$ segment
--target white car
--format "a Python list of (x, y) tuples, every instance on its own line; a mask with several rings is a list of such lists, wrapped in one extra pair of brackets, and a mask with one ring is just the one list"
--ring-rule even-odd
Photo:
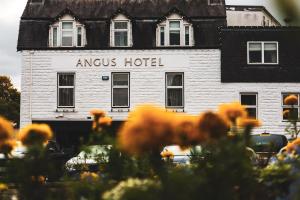
[(176, 145), (170, 145), (172, 146), (167, 146), (163, 149), (162, 153), (165, 151), (172, 152), (173, 156), (174, 155), (172, 159), (174, 164), (186, 164), (186, 165), (190, 164), (191, 157), (192, 155), (192, 151), (201, 152), (201, 146), (195, 146), (194, 148), (190, 148), (184, 149), (180, 148), (180, 146)]
[(66, 162), (65, 166), (68, 172), (72, 172), (85, 170), (94, 171), (98, 171), (99, 164), (108, 162), (108, 153), (112, 146), (110, 145), (92, 145), (94, 146), (89, 146), (83, 151), (82, 151), (76, 156), (72, 158)]

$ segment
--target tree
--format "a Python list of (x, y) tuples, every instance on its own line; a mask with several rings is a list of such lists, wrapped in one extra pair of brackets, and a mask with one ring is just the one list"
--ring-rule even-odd
[(6, 76), (0, 76), (0, 116), (2, 116), (13, 122), (18, 126), (19, 126), (20, 112), (20, 93), (13, 85), (10, 78)]

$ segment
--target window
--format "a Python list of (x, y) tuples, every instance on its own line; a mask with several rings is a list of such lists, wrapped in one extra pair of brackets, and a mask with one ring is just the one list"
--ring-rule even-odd
[(49, 46), (52, 47), (80, 47), (85, 46), (86, 41), (85, 36), (85, 30), (83, 25), (78, 22), (76, 22), (72, 16), (68, 15), (67, 15), (63, 17), (58, 21), (54, 23), (50, 26), (49, 35)]
[(257, 102), (258, 98), (257, 97), (257, 93), (241, 93), (240, 96), (240, 101), (243, 106), (245, 106), (246, 109), (248, 113), (248, 116), (251, 118), (257, 119), (258, 108), (258, 104)]
[[(299, 117), (299, 110), (300, 106), (299, 101), (299, 97), (300, 97), (299, 93), (283, 93), (282, 96), (282, 112), (283, 120), (287, 120), (291, 117), (295, 118), (293, 119), (298, 119)], [(288, 105), (284, 103), (284, 99), (288, 96), (290, 95), (296, 95), (298, 98), (298, 104), (291, 106), (293, 105)], [(286, 115), (284, 114), (288, 109), (289, 115)]]
[(125, 107), (123, 108), (129, 107), (129, 73), (112, 73), (112, 107), (118, 107), (120, 108)]
[(164, 21), (159, 24), (158, 23), (157, 32), (157, 46), (193, 46), (193, 37), (192, 30), (193, 32), (192, 24), (181, 18), (183, 17), (176, 14), (172, 14), (174, 15), (171, 15)]
[(131, 22), (130, 21), (127, 17), (121, 14), (120, 14), (113, 19), (111, 23), (111, 40), (110, 42), (112, 47), (127, 47), (132, 46)]
[(185, 107), (184, 106), (184, 77), (183, 73), (166, 73), (166, 107), (179, 108)]
[(278, 42), (248, 42), (248, 64), (277, 64), (279, 63), (278, 58)]
[(208, 0), (208, 5), (222, 5), (222, 0)]
[(61, 107), (71, 108), (75, 107), (74, 98), (75, 100), (75, 74), (71, 73), (59, 73), (58, 76), (58, 105), (59, 109)]

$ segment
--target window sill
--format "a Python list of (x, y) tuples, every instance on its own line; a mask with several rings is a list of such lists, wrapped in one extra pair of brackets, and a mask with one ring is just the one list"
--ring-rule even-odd
[(60, 113), (72, 113), (76, 112), (75, 109), (76, 108), (57, 108), (55, 111), (55, 112)]
[(166, 108), (166, 111), (169, 112), (180, 113), (184, 113), (185, 112), (184, 108)]
[(130, 108), (113, 108), (112, 107), (111, 112), (130, 112)]

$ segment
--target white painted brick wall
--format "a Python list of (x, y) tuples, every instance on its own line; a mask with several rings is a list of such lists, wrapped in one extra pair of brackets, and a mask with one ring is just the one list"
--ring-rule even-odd
[[(34, 51), (32, 55), (27, 51), (23, 51), (23, 55), (21, 107), (21, 127), (31, 122), (31, 120), (59, 120), (55, 118), (59, 115), (56, 111), (57, 105), (57, 72), (76, 72), (76, 78), (75, 100), (76, 108), (74, 113), (64, 113), (64, 117), (60, 120), (86, 120), (89, 115), (89, 111), (94, 108), (99, 108), (104, 110), (116, 120), (121, 120), (125, 119), (128, 113), (111, 112), (111, 81), (102, 81), (102, 75), (111, 76), (111, 72), (130, 72), (130, 97), (131, 109), (139, 104), (146, 103), (154, 103), (165, 107), (165, 72), (184, 72), (185, 104), (185, 111), (190, 114), (196, 114), (208, 110), (215, 110), (220, 103), (238, 101), (240, 92), (258, 92), (258, 116), (264, 124), (261, 128), (256, 130), (256, 132), (268, 131), (272, 133), (283, 134), (286, 123), (282, 122), (281, 111), (281, 92), (299, 92), (300, 84), (294, 83), (221, 83), (221, 75), (220, 50), (213, 49), (207, 50), (117, 50), (81, 51)], [(98, 67), (76, 68), (77, 58), (100, 57), (112, 57), (121, 58), (130, 57), (161, 57), (165, 62), (165, 66), (160, 68), (146, 67), (126, 67), (122, 66), (112, 67)], [(30, 76), (32, 72), (32, 84)]]

